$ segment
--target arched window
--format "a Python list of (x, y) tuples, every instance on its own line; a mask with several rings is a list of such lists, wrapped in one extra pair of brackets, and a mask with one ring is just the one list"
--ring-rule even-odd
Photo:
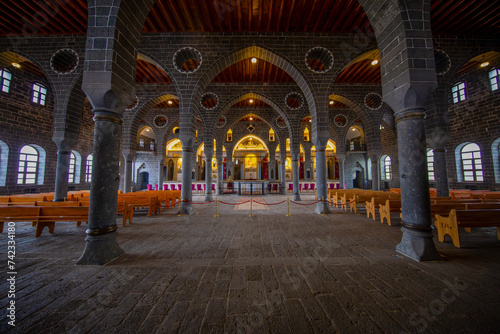
[(43, 85), (38, 83), (34, 83), (33, 86), (33, 90), (32, 101), (43, 106), (45, 105), (46, 99), (47, 89)]
[(0, 140), (0, 186), (5, 186), (6, 184), (6, 177), (8, 164), (8, 160), (9, 148), (6, 143)]
[(494, 169), (495, 183), (500, 183), (500, 137), (493, 142), (491, 149), (492, 147), (492, 153), (493, 163)]
[(80, 183), (81, 158), (80, 154), (76, 151), (72, 151), (70, 157), (70, 162), (68, 180), (69, 183)]
[(19, 157), (19, 161), (18, 176), (17, 184), (21, 185), (26, 184), (37, 184), (37, 180), (39, 169), (39, 153), (36, 148), (30, 145), (26, 145), (21, 149)]
[(85, 182), (90, 183), (92, 179), (92, 172), (93, 160), (93, 156), (94, 155), (90, 154), (87, 156), (86, 163), (86, 169), (85, 178)]
[(2, 92), (9, 93), (10, 89), (10, 85), (12, 77), (12, 74), (7, 70), (4, 69), (0, 70), (0, 89)]
[(269, 140), (270, 142), (274, 142), (275, 140), (275, 133), (273, 129), (271, 128), (269, 131)]
[(371, 158), (368, 158), (367, 163), (367, 178), (368, 180), (372, 180), (372, 163)]
[(308, 128), (306, 127), (304, 130), (304, 141), (310, 141), (310, 133)]
[(428, 177), (429, 181), (433, 181), (435, 180), (434, 167), (434, 153), (432, 149), (429, 149), (427, 152), (427, 159), (428, 173)]
[(481, 157), (481, 153), (480, 149), (478, 145), (474, 143), (465, 143), (458, 146), (456, 151), (457, 165), (458, 178), (459, 182), (468, 182), (473, 181), (480, 182), (484, 181), (482, 164)]
[(226, 141), (228, 142), (232, 142), (233, 138), (233, 133), (231, 129), (229, 129), (227, 133), (227, 136)]
[(391, 159), (389, 156), (385, 155), (381, 157), (381, 175), (383, 180), (391, 180), (392, 178), (392, 168)]

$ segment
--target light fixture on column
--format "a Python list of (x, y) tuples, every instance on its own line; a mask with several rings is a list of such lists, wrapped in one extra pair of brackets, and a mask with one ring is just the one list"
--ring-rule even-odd
[(19, 69), (20, 67), (21, 69), (21, 65), (18, 63), (14, 62), (13, 61), (12, 66)]
[(485, 67), (486, 67), (491, 63), (487, 62), (483, 62), (480, 66), (484, 68)]
[(253, 64), (257, 63), (257, 58), (253, 57), (251, 60), (251, 61)]
[(371, 63), (372, 67), (373, 66), (377, 65), (379, 61), (377, 60), (373, 60)]

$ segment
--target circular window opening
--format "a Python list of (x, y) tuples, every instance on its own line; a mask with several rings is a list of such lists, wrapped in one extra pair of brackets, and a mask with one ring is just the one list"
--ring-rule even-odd
[(296, 92), (291, 92), (293, 93), (288, 94), (285, 99), (285, 102), (288, 107), (293, 110), (298, 109), (303, 106), (304, 100), (302, 96), (302, 95)]
[(377, 110), (381, 108), (382, 104), (382, 97), (378, 94), (373, 92), (368, 94), (367, 94), (364, 100), (366, 106), (371, 109), (373, 110)]
[(278, 127), (282, 128), (286, 128), (286, 123), (283, 117), (279, 116), (276, 120), (276, 123)]
[(451, 60), (446, 52), (436, 49), (434, 51), (435, 62), (436, 74), (441, 75), (443, 75), (447, 73), (451, 67)]
[(167, 125), (168, 121), (167, 117), (164, 115), (157, 115), (154, 119), (154, 123), (156, 127), (161, 128), (165, 127)]
[(184, 73), (193, 73), (198, 70), (201, 65), (202, 61), (202, 57), (201, 53), (197, 50), (191, 47), (187, 47), (179, 50), (174, 54), (173, 59), (173, 63), (175, 67), (179, 72)]
[(311, 49), (307, 52), (305, 60), (306, 64), (310, 70), (316, 73), (324, 73), (328, 71), (332, 68), (334, 62), (334, 58), (331, 52), (325, 48), (321, 47), (316, 47)]
[(348, 120), (347, 116), (346, 116), (342, 114), (337, 114), (334, 119), (334, 123), (339, 127), (345, 127), (347, 124)]
[(209, 110), (215, 109), (217, 107), (219, 100), (217, 95), (213, 93), (207, 93), (203, 95), (201, 99), (201, 105), (204, 109)]
[(70, 73), (74, 71), (78, 65), (79, 61), (79, 57), (76, 51), (69, 49), (62, 49), (55, 52), (52, 56), (50, 62), (51, 67), (56, 73), (61, 74), (66, 74)]
[(128, 106), (126, 110), (132, 110), (136, 108), (139, 102), (139, 99), (136, 95), (131, 105)]
[(226, 124), (227, 121), (225, 116), (222, 115), (217, 122), (216, 126), (218, 127), (216, 128), (223, 128)]

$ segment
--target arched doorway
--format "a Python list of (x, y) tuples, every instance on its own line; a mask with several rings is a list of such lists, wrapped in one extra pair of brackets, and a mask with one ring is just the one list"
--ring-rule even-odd
[(142, 190), (147, 189), (147, 185), (149, 184), (149, 173), (147, 172), (141, 172), (139, 175), (139, 190)]
[(235, 180), (250, 180), (267, 179), (268, 167), (268, 149), (264, 141), (260, 138), (254, 135), (249, 135), (244, 137), (234, 146), (233, 153), (235, 164)]

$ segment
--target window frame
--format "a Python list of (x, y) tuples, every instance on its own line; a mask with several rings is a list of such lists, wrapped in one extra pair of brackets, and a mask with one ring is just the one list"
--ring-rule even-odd
[(93, 159), (93, 155), (92, 153), (88, 155), (86, 159), (85, 172), (85, 182), (87, 183), (91, 183), (92, 179), (92, 175)]
[[(461, 171), (463, 178), (463, 182), (484, 182), (484, 169), (482, 163), (481, 150), (478, 144), (472, 143), (466, 143), (460, 150)], [(464, 149), (472, 145), (478, 146), (478, 150), (464, 152)], [(463, 156), (470, 153), (471, 157), (465, 157)], [(477, 168), (478, 164), (478, 160), (479, 162), (480, 168)], [(466, 169), (466, 166), (472, 167)], [(468, 175), (465, 173), (473, 173)], [(470, 175), (472, 175), (472, 179), (470, 179)], [(470, 163), (464, 163), (470, 161)]]
[[(47, 98), (47, 91), (48, 93), (46, 86), (40, 83), (36, 82), (32, 84), (32, 97), (31, 102), (41, 106), (46, 106)], [(37, 88), (39, 89), (37, 91), (36, 87)], [(44, 90), (44, 92), (41, 91)]]
[[(428, 180), (431, 181), (435, 181), (435, 177), (434, 158), (434, 153), (433, 149), (428, 149), (427, 152), (426, 156), (428, 175)], [(429, 157), (432, 157), (432, 161), (429, 160)], [(430, 154), (431, 152), (431, 156)]]
[[(40, 153), (34, 146), (30, 145), (24, 145), (19, 152), (17, 178), (17, 185), (38, 185), (38, 180), (40, 157)], [(23, 149), (28, 147), (36, 151), (36, 154), (32, 153), (23, 153)], [(28, 156), (37, 157), (33, 160), (29, 160)], [(33, 168), (36, 170), (28, 172), (28, 168)], [(28, 183), (25, 181), (29, 179), (34, 181)], [(27, 175), (34, 175), (34, 177), (27, 178)]]
[[(4, 68), (0, 70), (0, 91), (7, 94), (10, 93), (10, 87), (12, 80), (12, 73), (6, 69)], [(4, 74), (7, 73), (10, 77), (11, 78), (6, 78)], [(4, 88), (5, 86), (7, 90), (5, 92)], [(8, 84), (4, 83), (8, 80)]]
[[(490, 88), (492, 92), (496, 91), (499, 89), (500, 79), (499, 81), (500, 75), (500, 68), (493, 68), (495, 69), (491, 69), (488, 73), (488, 77), (490, 84)], [(490, 73), (495, 72), (495, 74), (493, 77)], [(493, 87), (496, 85), (496, 88)], [(494, 80), (495, 82), (492, 81)]]
[[(467, 100), (466, 84), (465, 81), (461, 81), (456, 83), (452, 86), (452, 96), (453, 104), (456, 104), (464, 101)], [(459, 86), (463, 86), (462, 88)], [(463, 94), (460, 93), (463, 92)]]
[(392, 159), (387, 155), (383, 155), (380, 160), (381, 176), (382, 180), (392, 180), (393, 175), (392, 172)]

